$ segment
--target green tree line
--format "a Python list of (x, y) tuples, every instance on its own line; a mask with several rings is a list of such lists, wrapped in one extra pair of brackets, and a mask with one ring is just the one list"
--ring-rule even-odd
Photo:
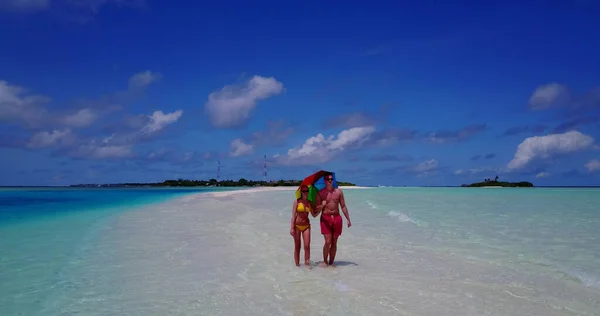
[[(213, 186), (230, 187), (253, 186), (275, 187), (280, 186), (299, 186), (302, 180), (287, 180), (267, 181), (269, 182), (249, 180), (242, 178), (236, 181), (234, 180), (224, 180), (218, 181), (214, 178), (207, 180), (198, 180), (180, 179), (182, 178), (175, 180), (166, 180), (162, 182), (154, 183), (129, 183), (107, 184), (97, 185), (99, 184), (86, 184), (70, 185), (73, 187), (138, 187), (142, 186), (147, 187), (198, 187)], [(337, 181), (337, 184), (341, 186), (356, 186), (353, 183), (341, 181)]]
[(533, 187), (534, 185), (530, 182), (525, 181), (515, 182), (498, 181), (499, 176), (496, 176), (493, 180), (489, 178), (485, 178), (483, 182), (478, 182), (470, 184), (462, 184), (461, 187), (486, 187), (490, 186), (509, 187)]
[[(181, 179), (175, 180), (167, 180), (163, 182), (163, 186), (222, 186), (226, 187), (247, 186), (267, 186), (271, 187), (284, 186), (299, 186), (302, 180), (282, 180), (264, 182), (266, 181), (260, 181), (248, 180), (244, 178), (240, 178), (238, 181), (232, 180), (224, 180), (218, 181), (213, 178), (209, 180), (185, 180)], [(349, 182), (337, 181), (338, 185), (343, 186), (355, 186), (355, 184)]]

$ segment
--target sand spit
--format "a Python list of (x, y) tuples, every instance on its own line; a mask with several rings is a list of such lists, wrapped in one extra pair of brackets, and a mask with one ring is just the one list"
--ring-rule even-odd
[[(294, 191), (298, 188), (294, 186), (293, 187), (290, 186), (286, 187), (252, 187), (252, 188), (229, 191), (218, 192), (202, 193), (200, 194), (207, 195), (214, 197), (223, 197), (232, 195), (237, 194), (245, 194), (261, 192), (282, 191)], [(371, 189), (371, 187), (347, 186), (340, 186), (341, 190), (356, 189)]]

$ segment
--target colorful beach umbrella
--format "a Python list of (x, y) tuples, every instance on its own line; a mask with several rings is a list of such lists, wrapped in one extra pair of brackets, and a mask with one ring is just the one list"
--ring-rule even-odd
[[(308, 196), (308, 200), (313, 204), (313, 208), (316, 201), (316, 196), (318, 192), (325, 187), (325, 183), (324, 176), (329, 171), (321, 170), (317, 172), (306, 177), (301, 183), (295, 193), (297, 199), (301, 197), (301, 193), (300, 188), (305, 185), (309, 188)], [(332, 184), (336, 189), (338, 186), (336, 179), (335, 172), (330, 172), (333, 176), (333, 180)]]

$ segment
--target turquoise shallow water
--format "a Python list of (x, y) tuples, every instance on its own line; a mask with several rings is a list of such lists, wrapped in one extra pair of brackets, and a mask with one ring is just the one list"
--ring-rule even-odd
[[(0, 232), (0, 315), (106, 315), (110, 314), (135, 315), (319, 315), (589, 315), (600, 315), (600, 189), (385, 188), (345, 190), (354, 226), (344, 229), (338, 250), (338, 268), (332, 270), (315, 268), (309, 272), (292, 265), (292, 240), (288, 233), (293, 191), (236, 194), (213, 198), (189, 194), (191, 190), (102, 191), (34, 192), (0, 193), (12, 206), (5, 203)], [(313, 223), (311, 261), (320, 261), (322, 241), (316, 218)], [(39, 197), (27, 203), (22, 196)], [(26, 210), (17, 216), (19, 206)]]
[(400, 242), (408, 242), (420, 247), (441, 251), (473, 260), (551, 274), (556, 277), (574, 280), (586, 286), (600, 290), (600, 188), (534, 188), (530, 189), (512, 188), (385, 188), (374, 191), (357, 191), (356, 195), (365, 202), (369, 210), (377, 215), (394, 219), (389, 225), (398, 225), (396, 234)]
[(59, 283), (64, 268), (67, 262), (97, 237), (96, 232), (112, 218), (122, 213), (142, 206), (160, 202), (194, 193), (233, 190), (226, 188), (130, 188), (124, 189), (102, 188), (1, 188), (0, 193), (0, 281), (0, 315), (31, 315)]

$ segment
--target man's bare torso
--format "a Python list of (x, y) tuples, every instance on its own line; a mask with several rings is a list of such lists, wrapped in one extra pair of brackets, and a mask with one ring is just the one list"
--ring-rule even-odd
[(325, 188), (318, 192), (322, 201), (326, 201), (326, 205), (324, 207), (322, 211), (322, 215), (339, 215), (339, 206), (338, 208), (340, 197), (340, 193), (339, 189), (335, 188), (331, 191), (329, 191)]

